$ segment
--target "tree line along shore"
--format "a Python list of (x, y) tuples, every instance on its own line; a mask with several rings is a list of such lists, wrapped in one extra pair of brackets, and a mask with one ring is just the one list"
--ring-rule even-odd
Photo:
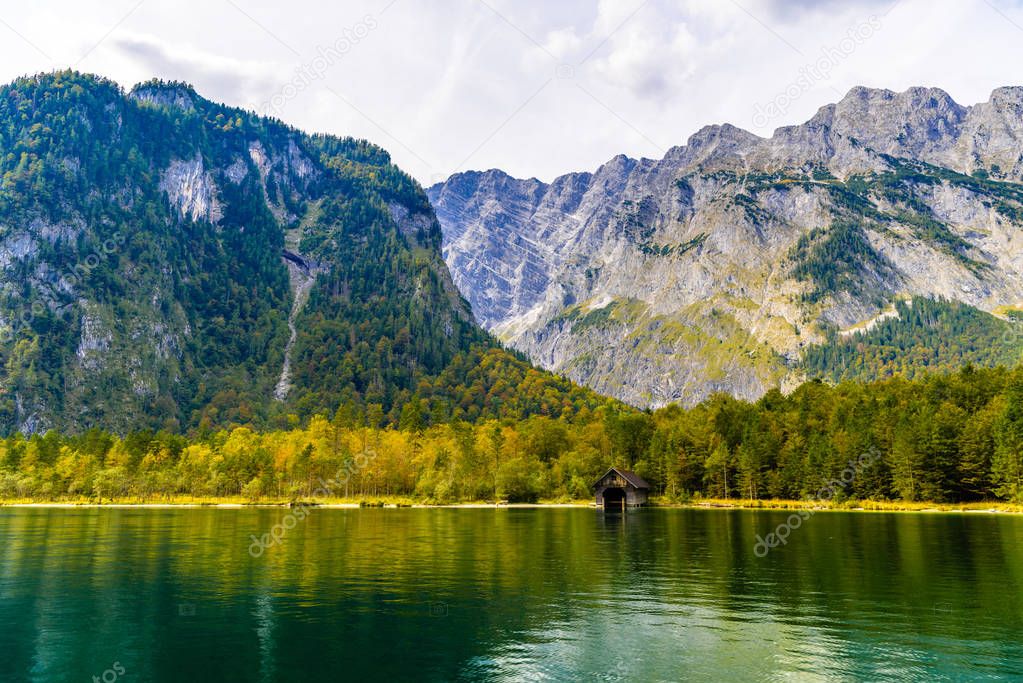
[(1023, 370), (967, 368), (912, 381), (896, 378), (870, 383), (806, 383), (787, 396), (775, 390), (753, 403), (719, 394), (688, 410), (673, 406), (648, 413), (606, 406), (514, 419), (441, 422), (416, 409), (404, 411), (399, 425), (374, 424), (358, 406), (343, 406), (332, 416), (317, 416), (287, 429), (259, 432), (243, 426), (181, 434), (149, 430), (117, 435), (94, 428), (80, 434), (13, 434), (0, 441), (0, 502), (137, 503), (199, 501), (243, 504), (303, 502), (438, 504), (505, 501), (509, 503), (589, 501), (591, 483), (612, 465), (631, 469), (650, 482), (654, 499), (661, 504), (726, 505), (772, 507), (815, 506), (842, 509), (1016, 509), (1023, 501)]

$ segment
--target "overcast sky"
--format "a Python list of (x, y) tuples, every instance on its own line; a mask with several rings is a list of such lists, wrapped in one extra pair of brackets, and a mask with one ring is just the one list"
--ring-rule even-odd
[(316, 2), (304, 0), (60, 0), (24, 2), (2, 0), (0, 4), (0, 78), (6, 82), (20, 75), (70, 66), (113, 78), (127, 87), (152, 77), (188, 81), (210, 99), (271, 113), (302, 129), (368, 138), (388, 149), (397, 163), (428, 185), (457, 170), (501, 168), (514, 175), (549, 180), (565, 171), (592, 170), (618, 153), (656, 158), (706, 124), (728, 122), (765, 136), (778, 126), (801, 122), (857, 84), (901, 90), (913, 85), (938, 86), (965, 105), (985, 100), (997, 85), (1023, 85), (1023, 10), (1020, 0), (545, 0), (363, 0)]

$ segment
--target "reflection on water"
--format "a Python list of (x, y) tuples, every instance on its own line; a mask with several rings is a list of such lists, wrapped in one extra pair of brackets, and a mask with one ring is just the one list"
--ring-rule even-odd
[(248, 554), (252, 534), (263, 534), (283, 517), (283, 510), (96, 510), (3, 509), (0, 517), (0, 680), (90, 680), (119, 662), (127, 680), (538, 680), (1005, 680), (1023, 673), (1023, 518), (1006, 516), (819, 513), (764, 559), (754, 553), (755, 540), (786, 520), (786, 512), (645, 510), (615, 516), (584, 509), (514, 510), (316, 510), (258, 559)]

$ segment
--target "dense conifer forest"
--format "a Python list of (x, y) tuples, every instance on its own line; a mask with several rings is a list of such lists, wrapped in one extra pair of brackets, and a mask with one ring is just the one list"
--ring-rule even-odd
[(513, 419), (452, 420), (448, 413), (431, 413), (415, 400), (405, 405), (396, 426), (386, 426), (381, 410), (344, 406), (331, 416), (318, 416), (288, 429), (260, 433), (246, 427), (200, 431), (187, 436), (149, 431), (133, 432), (121, 438), (94, 428), (76, 437), (57, 434), (14, 435), (0, 442), (0, 497), (96, 501), (126, 498), (154, 502), (178, 496), (241, 497), (251, 501), (314, 500), (319, 496), (365, 500), (394, 495), (429, 502), (570, 500), (588, 498), (592, 482), (611, 465), (631, 468), (652, 483), (655, 494), (668, 501), (687, 501), (697, 497), (760, 499), (807, 499), (834, 481), (843, 481), (829, 497), (835, 500), (883, 500), (961, 502), (988, 500), (1023, 501), (1023, 370), (967, 368), (914, 381), (899, 378), (865, 384), (848, 382), (833, 386), (811, 381), (787, 396), (774, 390), (754, 404), (719, 395), (688, 411), (672, 406), (649, 414), (608, 405)]

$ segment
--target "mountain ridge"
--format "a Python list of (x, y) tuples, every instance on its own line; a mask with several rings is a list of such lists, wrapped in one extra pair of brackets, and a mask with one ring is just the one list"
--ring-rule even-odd
[[(461, 173), (427, 190), (444, 230), (444, 255), (454, 278), (485, 327), (543, 366), (634, 404), (654, 406), (677, 400), (692, 404), (721, 389), (752, 400), (774, 386), (790, 386), (806, 376), (798, 366), (805, 345), (825, 342), (829, 328), (850, 328), (907, 295), (958, 300), (988, 312), (1022, 303), (1018, 186), (1023, 173), (1023, 87), (996, 88), (987, 102), (964, 108), (939, 88), (912, 88), (902, 92), (857, 87), (801, 125), (779, 127), (766, 139), (728, 124), (705, 126), (658, 160), (616, 156), (591, 173), (569, 173), (550, 182), (514, 179), (498, 170)], [(601, 322), (586, 314), (609, 307)]]

